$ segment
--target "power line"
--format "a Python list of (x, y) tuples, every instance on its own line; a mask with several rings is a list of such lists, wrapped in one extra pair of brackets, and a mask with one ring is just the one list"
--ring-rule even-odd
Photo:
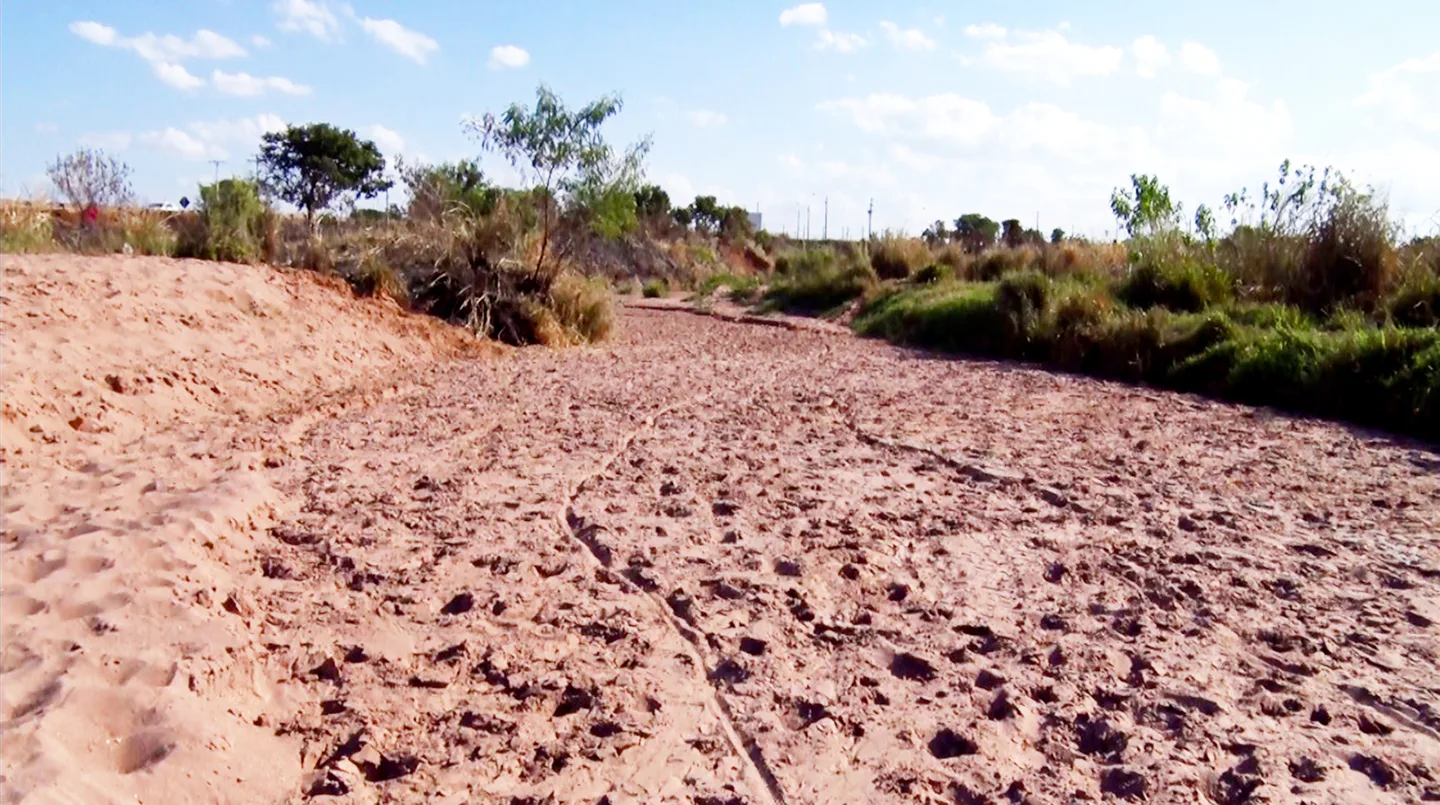
[(208, 160), (214, 167), (214, 179), (218, 184), (218, 173), (220, 165), (226, 161), (224, 160), (217, 159)]

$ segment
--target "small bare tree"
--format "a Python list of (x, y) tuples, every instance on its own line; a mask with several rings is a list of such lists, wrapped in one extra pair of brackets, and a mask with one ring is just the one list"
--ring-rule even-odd
[(130, 180), (131, 169), (128, 165), (98, 149), (82, 148), (67, 156), (57, 156), (54, 162), (47, 167), (47, 174), (61, 196), (79, 208), (121, 205), (131, 200), (133, 196)]

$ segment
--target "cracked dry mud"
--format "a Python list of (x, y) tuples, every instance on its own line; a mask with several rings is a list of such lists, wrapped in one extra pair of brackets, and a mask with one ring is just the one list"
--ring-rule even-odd
[(447, 364), (423, 390), (319, 421), (267, 475), (299, 508), (262, 538), (252, 566), (252, 628), (296, 695), (266, 716), (278, 733), (297, 740), (308, 775), (294, 799), (317, 802), (1049, 803), (1122, 800), (1183, 803), (1412, 802), (1440, 797), (1440, 459), (1427, 449), (1329, 424), (1013, 366), (939, 359), (850, 338), (632, 308), (610, 345)]

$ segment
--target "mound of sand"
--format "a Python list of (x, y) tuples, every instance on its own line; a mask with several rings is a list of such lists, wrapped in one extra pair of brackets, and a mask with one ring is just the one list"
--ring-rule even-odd
[[(285, 460), (286, 438), (329, 409), (391, 391), (437, 359), (479, 348), (467, 334), (376, 300), (358, 299), (337, 279), (269, 268), (150, 258), (6, 257), (3, 269), (3, 545), (4, 585), (0, 600), (0, 738), (4, 801), (131, 802), (273, 802), (294, 789), (299, 771), (297, 737), (277, 736), (261, 716), (273, 692), (253, 658), (257, 624), (240, 568), (253, 553), (249, 534), (275, 514), (279, 498), (258, 470)], [(161, 760), (173, 773), (146, 773)]]

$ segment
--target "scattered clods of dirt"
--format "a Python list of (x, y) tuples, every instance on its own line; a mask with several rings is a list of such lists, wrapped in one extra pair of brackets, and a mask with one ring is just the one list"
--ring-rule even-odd
[(1351, 757), (1348, 764), (1351, 769), (1367, 776), (1374, 785), (1383, 789), (1388, 788), (1396, 782), (1396, 773), (1388, 764), (1376, 757), (1369, 755), (1358, 753)]
[(802, 565), (797, 561), (786, 559), (780, 559), (775, 561), (774, 566), (775, 572), (781, 576), (792, 577), (799, 577), (803, 575)]
[(1080, 752), (1100, 757), (1111, 763), (1118, 763), (1128, 744), (1128, 738), (1126, 734), (1114, 728), (1106, 718), (1094, 718), (1083, 714), (1076, 719), (1076, 745)]
[(441, 609), (441, 613), (447, 615), (459, 615), (470, 611), (474, 605), (474, 596), (468, 592), (462, 592), (452, 597)]
[(1117, 767), (1110, 767), (1101, 772), (1101, 788), (1103, 792), (1125, 800), (1136, 800), (1144, 797), (1147, 790), (1147, 785), (1145, 777), (1139, 773), (1128, 769)]
[(936, 732), (927, 745), (931, 755), (940, 759), (949, 759), (969, 755), (975, 755), (978, 751), (978, 745), (973, 741), (948, 728), (943, 728)]
[(889, 668), (891, 674), (900, 679), (911, 681), (929, 682), (935, 678), (937, 673), (935, 666), (928, 660), (908, 652), (902, 652), (894, 655), (891, 660)]
[(742, 637), (739, 641), (739, 650), (744, 653), (753, 656), (760, 656), (765, 653), (767, 645), (766, 641), (751, 637)]
[(594, 694), (587, 690), (568, 684), (562, 693), (552, 715), (558, 718), (573, 714), (583, 709), (587, 710), (593, 707), (595, 699)]

